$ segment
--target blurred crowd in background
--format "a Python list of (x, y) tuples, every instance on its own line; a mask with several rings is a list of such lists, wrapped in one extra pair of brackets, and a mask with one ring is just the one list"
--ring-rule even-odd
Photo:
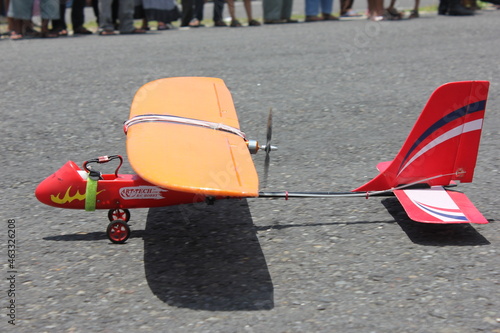
[[(6, 27), (2, 39), (18, 40), (25, 38), (54, 38), (72, 35), (88, 35), (96, 33), (102, 36), (109, 36), (117, 34), (145, 34), (149, 29), (170, 30), (179, 27), (199, 28), (204, 26), (204, 9), (206, 0), (139, 0), (0, 0), (0, 14)], [(419, 8), (420, 0), (415, 0), (413, 8), (408, 12), (399, 11), (396, 7), (396, 0), (390, 0), (388, 4), (381, 0), (367, 0), (366, 12), (360, 13), (353, 10), (353, 0), (340, 0), (340, 11), (337, 16), (333, 14), (333, 0), (305, 0), (304, 16), (301, 20), (292, 17), (293, 0), (262, 0), (262, 18), (257, 19), (253, 17), (251, 0), (242, 0), (246, 15), (245, 26), (256, 27), (262, 24), (287, 24), (303, 22), (337, 21), (341, 18), (364, 18), (374, 21), (412, 19), (420, 17)], [(437, 11), (438, 15), (472, 16), (486, 4), (492, 9), (500, 9), (500, 0), (490, 0), (480, 3), (475, 0), (439, 0)], [(213, 2), (212, 27), (240, 27), (244, 26), (236, 15), (235, 0), (208, 0)], [(95, 27), (85, 27), (85, 7), (92, 7), (96, 20)], [(231, 20), (225, 20), (222, 15), (226, 4)], [(39, 25), (34, 23), (33, 17), (41, 17)], [(66, 11), (70, 11), (69, 16), (71, 22), (66, 22)], [(155, 21), (154, 27), (149, 26)]]

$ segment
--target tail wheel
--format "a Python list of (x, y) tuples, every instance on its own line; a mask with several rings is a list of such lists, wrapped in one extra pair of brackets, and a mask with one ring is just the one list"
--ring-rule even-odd
[(110, 222), (112, 222), (116, 220), (124, 220), (122, 221), (128, 222), (130, 219), (130, 215), (131, 217), (130, 211), (127, 209), (110, 209), (108, 212), (108, 218)]
[(109, 224), (107, 228), (107, 236), (110, 241), (114, 243), (121, 244), (125, 243), (130, 236), (131, 231), (126, 221), (117, 219), (109, 223)]

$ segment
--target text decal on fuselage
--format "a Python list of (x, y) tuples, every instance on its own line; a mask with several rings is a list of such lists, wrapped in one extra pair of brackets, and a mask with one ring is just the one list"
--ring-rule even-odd
[(137, 186), (135, 187), (127, 187), (121, 188), (119, 192), (121, 197), (125, 200), (146, 199), (164, 199), (164, 196), (161, 194), (169, 191), (160, 187), (152, 186)]

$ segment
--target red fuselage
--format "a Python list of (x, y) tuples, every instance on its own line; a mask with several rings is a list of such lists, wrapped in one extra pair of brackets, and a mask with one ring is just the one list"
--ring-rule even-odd
[[(137, 175), (125, 174), (105, 174), (97, 183), (97, 191), (95, 209), (119, 209), (159, 207), (200, 202), (207, 200), (204, 195), (174, 191), (159, 187), (146, 181)], [(54, 207), (72, 209), (85, 209), (86, 191), (88, 173), (80, 168), (73, 161), (69, 161), (58, 170), (39, 184), (35, 191), (35, 195), (40, 202)]]

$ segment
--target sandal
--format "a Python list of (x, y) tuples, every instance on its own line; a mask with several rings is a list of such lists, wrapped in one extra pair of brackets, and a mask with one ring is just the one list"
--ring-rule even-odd
[(214, 23), (214, 27), (227, 27), (227, 24), (223, 21), (215, 21)]
[(9, 34), (10, 41), (11, 40), (18, 40), (23, 39), (23, 35), (14, 31), (11, 31)]
[(409, 17), (408, 18), (410, 19), (415, 18), (419, 18), (419, 14), (418, 10), (412, 10), (410, 13)]
[(200, 27), (200, 25), (201, 25), (199, 20), (195, 18), (193, 18), (189, 23), (189, 25), (188, 23), (189, 27)]
[(48, 31), (44, 32), (41, 32), (40, 37), (43, 38), (56, 38), (60, 36), (59, 34), (54, 32)]
[(242, 24), (237, 20), (232, 20), (230, 26), (231, 27), (242, 27)]
[(403, 17), (403, 13), (402, 13), (398, 11), (394, 8), (388, 8), (384, 10), (384, 18), (388, 20), (401, 20)]
[(112, 36), (117, 34), (112, 30), (102, 30), (101, 32), (100, 30), (98, 34), (101, 36)]
[(248, 24), (250, 26), (259, 26), (262, 24), (256, 20), (253, 19), (249, 21)]

